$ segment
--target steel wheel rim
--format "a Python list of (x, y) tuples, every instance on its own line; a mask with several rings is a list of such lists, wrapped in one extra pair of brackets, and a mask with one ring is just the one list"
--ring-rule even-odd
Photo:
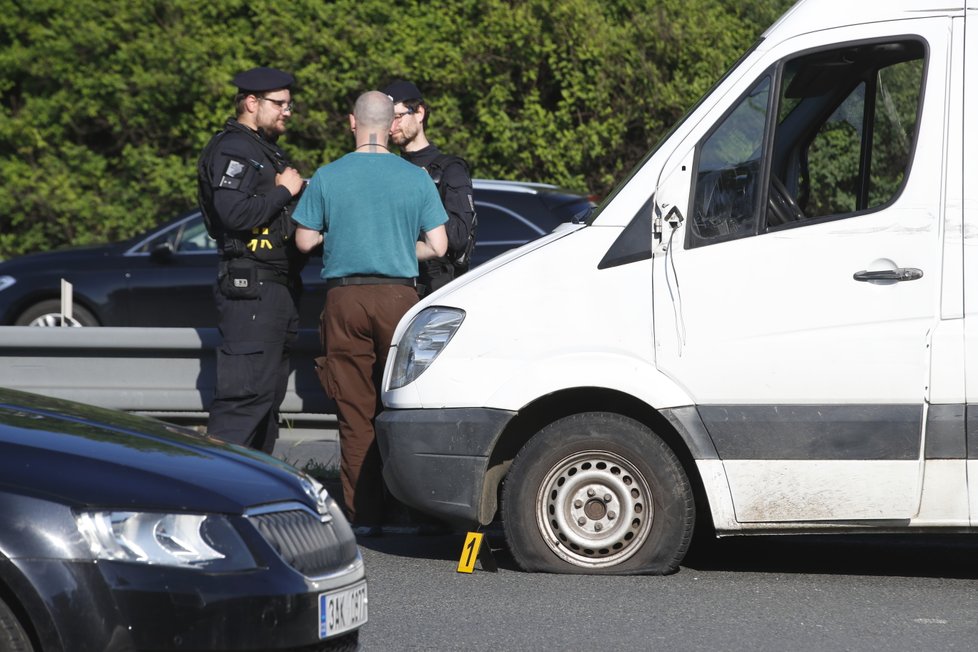
[(620, 564), (636, 553), (648, 539), (654, 515), (651, 487), (645, 477), (629, 460), (609, 451), (591, 450), (576, 453), (564, 458), (555, 464), (538, 488), (536, 504), (536, 522), (545, 542), (556, 555), (573, 565), (590, 568), (601, 568)]

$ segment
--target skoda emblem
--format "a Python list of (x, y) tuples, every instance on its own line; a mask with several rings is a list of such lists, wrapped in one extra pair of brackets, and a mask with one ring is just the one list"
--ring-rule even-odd
[(319, 483), (302, 476), (300, 480), (303, 490), (306, 494), (316, 505), (316, 510), (320, 516), (321, 523), (329, 523), (332, 519), (327, 503), (328, 495), (326, 488)]

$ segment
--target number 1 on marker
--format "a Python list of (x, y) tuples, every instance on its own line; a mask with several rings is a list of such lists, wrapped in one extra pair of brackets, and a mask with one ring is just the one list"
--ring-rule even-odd
[(468, 532), (463, 547), (462, 552), (456, 572), (465, 573), (472, 573), (474, 568), (475, 562), (478, 557), (478, 553), (481, 547), (483, 537), (483, 533), (473, 532)]

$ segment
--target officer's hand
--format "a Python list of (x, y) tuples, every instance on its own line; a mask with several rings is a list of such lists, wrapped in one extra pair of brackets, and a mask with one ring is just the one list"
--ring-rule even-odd
[(292, 196), (298, 195), (302, 190), (304, 182), (297, 170), (291, 167), (287, 167), (284, 171), (276, 175), (275, 180), (276, 185), (281, 185), (286, 187), (290, 192)]

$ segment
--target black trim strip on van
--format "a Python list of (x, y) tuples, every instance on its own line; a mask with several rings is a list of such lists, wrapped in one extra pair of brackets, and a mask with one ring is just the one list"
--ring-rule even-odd
[(912, 460), (919, 458), (923, 405), (704, 405), (697, 408), (721, 459), (756, 460)]
[(948, 404), (944, 405), (931, 405), (928, 410), (927, 423), (925, 438), (925, 459), (966, 459), (968, 451), (965, 417), (966, 410), (964, 404)]

